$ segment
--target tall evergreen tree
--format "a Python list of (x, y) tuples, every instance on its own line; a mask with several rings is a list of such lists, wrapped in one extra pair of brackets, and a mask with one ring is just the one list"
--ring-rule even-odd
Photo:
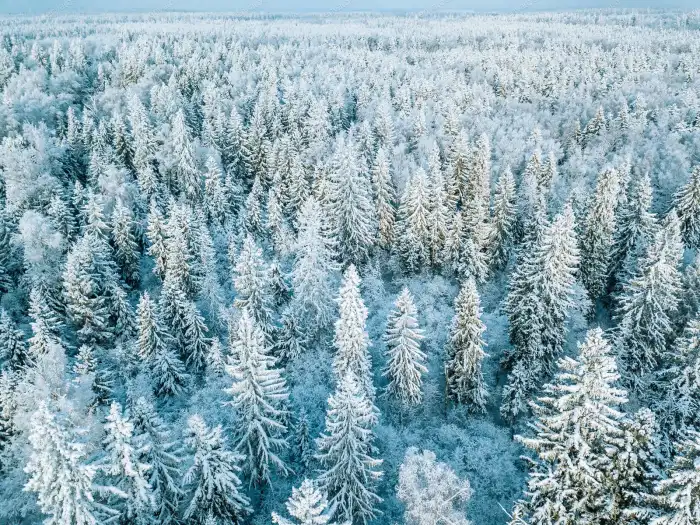
[(417, 312), (413, 299), (408, 289), (404, 288), (395, 303), (395, 309), (389, 315), (385, 337), (387, 348), (387, 363), (384, 375), (388, 377), (387, 394), (398, 399), (403, 406), (410, 406), (420, 404), (422, 397), (422, 375), (428, 372), (424, 362), (426, 357), (420, 348), (421, 341), (424, 337), (423, 332), (419, 327), (416, 316)]
[(604, 294), (608, 274), (616, 224), (615, 212), (617, 205), (620, 191), (619, 176), (615, 169), (610, 168), (603, 171), (599, 176), (595, 192), (585, 220), (581, 241), (581, 278), (593, 301), (600, 299)]
[(395, 190), (390, 171), (390, 163), (386, 151), (380, 147), (374, 159), (371, 172), (375, 206), (379, 227), (379, 237), (378, 244), (384, 248), (389, 248), (392, 243), (394, 230), (395, 216)]
[(673, 316), (677, 313), (681, 279), (679, 267), (683, 251), (679, 220), (673, 209), (667, 217), (662, 228), (655, 236), (644, 257), (639, 263), (637, 272), (627, 285), (622, 290), (616, 330), (616, 344), (625, 381), (635, 388), (641, 388), (645, 381), (646, 374), (655, 368), (666, 346), (674, 332)]
[(153, 523), (153, 515), (155, 508), (155, 502), (150, 484), (147, 478), (151, 465), (142, 462), (141, 458), (145, 451), (143, 444), (134, 439), (133, 426), (128, 414), (122, 413), (122, 407), (117, 403), (113, 401), (106, 419), (105, 430), (106, 436), (103, 442), (107, 455), (100, 469), (110, 477), (113, 484), (118, 490), (118, 500), (111, 506), (120, 512), (119, 523), (148, 524)]
[(289, 514), (295, 521), (287, 519), (274, 512), (272, 514), (272, 522), (278, 525), (335, 525), (330, 520), (328, 513), (328, 503), (325, 495), (315, 487), (313, 483), (306, 478), (299, 488), (293, 488), (291, 496), (286, 504), (287, 510)]
[(675, 198), (675, 204), (678, 215), (681, 222), (681, 227), (683, 238), (687, 246), (692, 248), (696, 248), (700, 247), (700, 166), (697, 166), (693, 171), (688, 182), (677, 194)]
[(286, 416), (285, 403), (288, 397), (286, 384), (266, 346), (264, 334), (256, 325), (247, 308), (244, 307), (238, 325), (237, 334), (228, 363), (224, 369), (233, 380), (232, 386), (224, 391), (234, 398), (229, 402), (239, 415), (236, 432), (237, 450), (245, 453), (245, 471), (249, 474), (251, 484), (271, 484), (270, 468), (273, 467), (283, 474), (289, 470), (279, 454), (287, 449), (285, 420)]
[(371, 402), (367, 397), (352, 371), (348, 370), (339, 380), (336, 392), (329, 399), (326, 417), (325, 432), (317, 439), (318, 453), (317, 458), (322, 468), (318, 480), (319, 488), (330, 496), (329, 504), (334, 510), (333, 515), (345, 521), (358, 520), (363, 523), (376, 516), (375, 506), (383, 500), (374, 492), (375, 481), (383, 474), (376, 469), (381, 465), (382, 461), (372, 457), (373, 450), (372, 443), (373, 437), (372, 428), (376, 422), (376, 415)]
[(113, 211), (112, 220), (112, 239), (114, 247), (115, 260), (121, 271), (122, 278), (130, 285), (137, 286), (140, 280), (139, 269), (139, 255), (135, 232), (134, 223), (131, 210), (118, 200)]
[(419, 271), (429, 262), (430, 236), (430, 227), (429, 223), (430, 215), (430, 190), (425, 172), (422, 168), (418, 168), (406, 184), (399, 208), (397, 225), (398, 231), (397, 237), (398, 249), (404, 263), (409, 271)]
[(588, 332), (586, 339), (579, 347), (579, 356), (575, 359), (569, 357), (559, 360), (560, 371), (552, 384), (545, 386), (544, 393), (535, 409), (537, 420), (534, 426), (535, 435), (531, 437), (517, 436), (518, 441), (537, 454), (531, 465), (530, 477), (524, 499), (517, 503), (514, 523), (525, 520), (532, 525), (558, 523), (605, 523), (612, 497), (604, 483), (611, 460), (608, 455), (621, 435), (623, 415), (618, 408), (627, 401), (625, 391), (615, 387), (618, 377), (614, 359), (600, 329), (594, 329)]
[(234, 286), (236, 293), (236, 297), (234, 301), (234, 306), (242, 310), (247, 308), (249, 312), (253, 317), (258, 327), (269, 337), (272, 329), (272, 311), (273, 299), (268, 265), (264, 261), (261, 250), (249, 234), (244, 241), (234, 269)]
[(5, 309), (0, 309), (0, 362), (4, 366), (16, 371), (21, 369), (29, 363), (30, 359), (24, 339), (24, 335), (22, 331), (18, 329), (16, 324), (12, 319)]
[(339, 316), (335, 323), (334, 345), (336, 350), (333, 366), (336, 378), (340, 381), (348, 372), (352, 372), (369, 400), (373, 401), (375, 392), (372, 380), (372, 370), (371, 359), (368, 348), (370, 344), (369, 336), (366, 330), (366, 321), (368, 313), (360, 294), (360, 278), (354, 265), (350, 265), (345, 271), (338, 298)]
[(183, 515), (185, 519), (197, 524), (205, 524), (209, 514), (220, 523), (238, 525), (251, 510), (248, 498), (239, 491), (241, 483), (237, 473), (241, 470), (238, 464), (245, 458), (228, 450), (221, 425), (210, 429), (199, 414), (195, 414), (189, 418), (184, 441), (194, 454), (192, 465), (184, 474), (183, 483), (187, 486), (192, 486), (192, 495)]
[(377, 220), (372, 202), (372, 194), (371, 181), (364, 164), (359, 158), (352, 136), (337, 141), (335, 153), (331, 161), (331, 171), (329, 181), (329, 214), (331, 231), (338, 241), (339, 254), (344, 261), (358, 263), (365, 260), (376, 239)]
[(298, 224), (299, 231), (295, 248), (295, 260), (292, 274), (293, 304), (300, 309), (299, 315), (305, 318), (309, 324), (311, 331), (321, 329), (327, 325), (330, 320), (333, 309), (332, 301), (333, 295), (331, 279), (337, 269), (337, 265), (334, 261), (335, 245), (325, 229), (320, 207), (314, 196), (309, 198), (300, 210)]
[(471, 410), (478, 412), (484, 412), (488, 395), (485, 387), (482, 369), (482, 360), (486, 355), (483, 349), (485, 345), (482, 335), (486, 328), (481, 319), (480, 299), (473, 278), (468, 278), (463, 284), (459, 294), (455, 301), (455, 314), (453, 318), (448, 345), (445, 369), (448, 396), (456, 402), (465, 405)]
[(499, 269), (504, 267), (508, 260), (512, 246), (516, 219), (516, 198), (514, 178), (510, 169), (506, 168), (499, 178), (495, 191), (492, 222), (487, 245), (489, 252), (488, 262), (493, 267)]

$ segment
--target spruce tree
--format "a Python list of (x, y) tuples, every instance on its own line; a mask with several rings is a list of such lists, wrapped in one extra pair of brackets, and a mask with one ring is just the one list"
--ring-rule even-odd
[(430, 261), (433, 267), (440, 267), (444, 262), (444, 256), (445, 246), (448, 235), (448, 227), (450, 223), (450, 213), (447, 193), (443, 174), (439, 167), (431, 169), (430, 176), (429, 230), (430, 246)]
[(167, 256), (166, 229), (163, 216), (154, 200), (152, 199), (147, 219), (147, 230), (146, 234), (149, 242), (148, 253), (154, 260), (154, 265), (153, 272), (164, 280), (167, 264)]
[(354, 265), (350, 265), (345, 271), (337, 300), (339, 311), (339, 317), (335, 323), (334, 347), (337, 348), (332, 367), (339, 382), (348, 372), (352, 372), (368, 399), (373, 401), (375, 392), (372, 380), (372, 368), (371, 359), (368, 348), (371, 343), (365, 326), (368, 313), (360, 294), (360, 278)]
[(511, 419), (526, 409), (528, 395), (537, 387), (541, 380), (552, 372), (556, 358), (562, 353), (566, 334), (566, 322), (573, 303), (575, 278), (579, 260), (573, 212), (568, 204), (551, 224), (546, 226), (537, 242), (530, 245), (523, 245), (521, 263), (512, 274), (504, 308), (509, 318), (509, 336), (515, 350), (508, 356), (506, 363), (512, 370), (507, 384), (503, 391), (502, 414)]
[(232, 386), (224, 391), (234, 398), (228, 403), (235, 408), (238, 418), (236, 432), (236, 450), (245, 454), (245, 471), (249, 474), (250, 482), (255, 485), (271, 483), (270, 470), (272, 466), (283, 475), (289, 470), (280, 455), (287, 449), (285, 420), (287, 412), (284, 406), (288, 396), (286, 384), (266, 346), (264, 333), (256, 325), (247, 308), (244, 308), (240, 317), (236, 336), (228, 363), (225, 368), (226, 372), (233, 380)]
[(272, 522), (278, 525), (335, 525), (330, 520), (328, 505), (325, 495), (315, 487), (313, 483), (306, 478), (299, 488), (293, 488), (291, 496), (286, 504), (287, 511), (294, 521), (285, 518), (274, 512), (272, 514)]
[(625, 391), (614, 386), (619, 377), (609, 346), (600, 329), (589, 330), (584, 342), (579, 347), (578, 358), (562, 358), (559, 363), (560, 370), (553, 383), (545, 386), (544, 393), (535, 407), (536, 421), (533, 426), (535, 435), (531, 437), (516, 436), (517, 440), (536, 454), (531, 467), (530, 477), (524, 499), (518, 502), (514, 514), (521, 520), (532, 524), (571, 523), (602, 523), (607, 518), (612, 496), (604, 482), (612, 460), (608, 455), (622, 435), (623, 415), (618, 408), (627, 401)]
[(687, 246), (691, 248), (696, 248), (700, 247), (700, 166), (697, 166), (693, 171), (687, 184), (680, 189), (675, 198), (675, 206), (681, 223), (681, 227), (683, 238)]
[(398, 230), (397, 239), (397, 248), (405, 265), (409, 271), (419, 271), (429, 262), (430, 235), (430, 227), (429, 223), (430, 215), (430, 190), (425, 172), (422, 168), (418, 168), (406, 184), (399, 208), (397, 226)]
[(472, 278), (468, 278), (463, 284), (458, 296), (455, 300), (455, 313), (450, 331), (445, 369), (448, 396), (457, 403), (464, 404), (471, 410), (477, 412), (484, 412), (488, 394), (485, 387), (482, 369), (482, 359), (487, 356), (483, 349), (485, 345), (482, 336), (486, 328), (481, 319), (481, 312), (480, 301), (475, 282)]
[(105, 430), (106, 436), (103, 442), (107, 455), (100, 469), (111, 478), (113, 486), (119, 490), (119, 499), (110, 506), (120, 511), (120, 523), (151, 524), (155, 505), (152, 489), (148, 481), (148, 475), (151, 465), (142, 462), (141, 458), (145, 452), (143, 444), (134, 439), (133, 426), (128, 414), (122, 413), (122, 407), (114, 401), (106, 418)]
[(329, 181), (329, 213), (331, 232), (338, 242), (337, 246), (342, 260), (354, 263), (364, 262), (376, 239), (377, 219), (372, 201), (371, 181), (364, 164), (359, 158), (352, 136), (337, 141), (335, 153), (331, 161), (331, 171)]
[(181, 108), (175, 115), (172, 121), (171, 128), (171, 136), (173, 156), (174, 163), (171, 170), (169, 183), (172, 191), (180, 192), (191, 201), (197, 201), (201, 195), (202, 189), (202, 178), (196, 165), (194, 146), (190, 137), (190, 132), (187, 126), (184, 113)]
[(599, 176), (595, 192), (584, 223), (581, 241), (581, 278), (588, 291), (593, 302), (600, 299), (605, 292), (616, 226), (615, 210), (617, 206), (620, 190), (618, 172), (614, 169), (610, 168), (603, 171)]
[(344, 521), (358, 520), (363, 523), (376, 516), (375, 506), (383, 500), (374, 492), (375, 481), (383, 474), (377, 470), (382, 461), (372, 457), (373, 451), (372, 442), (373, 438), (372, 429), (376, 422), (376, 413), (353, 372), (349, 369), (339, 380), (336, 392), (329, 398), (324, 432), (317, 440), (318, 452), (317, 459), (321, 466), (320, 474), (318, 480), (319, 488), (330, 496), (329, 504), (334, 510), (334, 516)]
[(395, 219), (395, 190), (390, 171), (390, 163), (386, 151), (380, 147), (374, 159), (371, 172), (375, 206), (379, 227), (379, 234), (378, 245), (384, 248), (389, 248), (392, 243)]
[(101, 524), (117, 518), (119, 513), (99, 503), (94, 498), (100, 488), (95, 484), (96, 468), (86, 462), (88, 452), (85, 444), (76, 440), (77, 432), (50, 410), (46, 403), (42, 401), (32, 419), (28, 437), (32, 452), (24, 470), (30, 476), (24, 489), (36, 493), (39, 506), (42, 512), (48, 515), (46, 525), (63, 525), (67, 523), (84, 524)]
[(112, 220), (112, 238), (114, 249), (115, 260), (121, 271), (122, 278), (130, 285), (137, 286), (140, 280), (139, 269), (139, 255), (138, 246), (135, 233), (134, 223), (131, 210), (118, 200), (113, 211)]
[(184, 519), (197, 524), (205, 524), (209, 514), (224, 525), (239, 525), (251, 511), (249, 499), (240, 492), (239, 463), (245, 458), (230, 451), (227, 447), (221, 425), (210, 429), (199, 414), (195, 414), (189, 418), (185, 436), (185, 443), (193, 452), (194, 456), (190, 467), (183, 476), (183, 483), (191, 488), (191, 498), (183, 514)]
[(413, 298), (407, 288), (404, 288), (395, 303), (395, 309), (389, 315), (385, 337), (387, 348), (387, 364), (383, 375), (388, 377), (389, 381), (386, 391), (389, 396), (397, 398), (402, 406), (411, 406), (420, 404), (422, 397), (422, 375), (428, 372), (424, 362), (426, 358), (425, 353), (420, 348), (423, 332), (419, 327), (416, 317), (417, 312)]
[[(18, 373), (4, 368), (0, 373), (0, 454), (2, 454), (5, 448), (17, 431), (14, 420), (18, 409), (17, 397)], [(2, 463), (0, 463), (0, 468), (2, 468)]]
[(150, 467), (148, 474), (148, 480), (152, 489), (155, 506), (155, 516), (159, 523), (167, 524), (177, 520), (178, 507), (184, 493), (180, 486), (181, 471), (183, 460), (183, 448), (181, 443), (173, 437), (172, 433), (160, 417), (152, 404), (143, 397), (139, 397), (135, 402), (132, 409), (133, 434), (136, 440), (141, 441), (144, 448), (144, 460)]
[(20, 370), (29, 363), (30, 359), (24, 339), (24, 335), (22, 331), (18, 329), (16, 324), (4, 308), (0, 310), (0, 363), (9, 368), (15, 371)]
[(331, 278), (337, 269), (337, 265), (334, 261), (335, 245), (325, 229), (320, 207), (314, 197), (309, 197), (300, 210), (298, 226), (299, 231), (295, 247), (295, 260), (292, 274), (293, 304), (299, 308), (299, 317), (304, 319), (309, 325), (311, 332), (321, 329), (327, 325), (331, 318), (333, 307), (332, 303), (333, 297), (332, 283)]
[(489, 251), (488, 262), (494, 269), (502, 269), (508, 261), (514, 238), (514, 233), (516, 218), (516, 203), (515, 182), (510, 168), (506, 168), (499, 178), (495, 191), (492, 221), (487, 246)]
[(626, 382), (635, 388), (641, 388), (646, 379), (646, 374), (654, 369), (674, 331), (673, 319), (678, 309), (681, 280), (679, 267), (683, 251), (679, 220), (673, 209), (667, 217), (661, 230), (656, 234), (643, 259), (639, 261), (638, 269), (634, 276), (623, 289), (619, 300), (620, 306), (617, 313), (616, 344), (623, 374)]
[(677, 455), (674, 459), (673, 465), (669, 470), (667, 478), (659, 481), (654, 488), (657, 495), (656, 501), (663, 507), (659, 516), (651, 521), (651, 525), (691, 525), (700, 521), (700, 432), (690, 430), (685, 438), (677, 444)]
[(261, 250), (249, 234), (245, 239), (234, 268), (234, 286), (236, 293), (234, 306), (240, 310), (247, 309), (254, 318), (258, 327), (269, 337), (272, 329), (272, 314), (273, 298), (268, 266), (265, 262)]

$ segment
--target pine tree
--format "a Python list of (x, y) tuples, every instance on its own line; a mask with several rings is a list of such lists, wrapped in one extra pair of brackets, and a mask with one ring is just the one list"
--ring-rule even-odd
[(32, 336), (29, 340), (29, 346), (28, 350), (30, 359), (34, 360), (39, 357), (48, 353), (51, 346), (60, 344), (60, 334), (63, 324), (58, 317), (51, 309), (47, 303), (44, 292), (38, 287), (33, 287), (30, 293), (29, 315), (31, 319)]
[(132, 145), (133, 140), (119, 112), (115, 111), (110, 122), (111, 128), (112, 142), (118, 159), (121, 164), (129, 170), (133, 170), (133, 159), (134, 153)]
[(607, 453), (615, 448), (616, 442), (622, 435), (623, 414), (618, 409), (627, 401), (626, 392), (614, 386), (619, 378), (609, 344), (604, 340), (602, 330), (596, 328), (588, 332), (585, 342), (579, 346), (579, 356), (575, 359), (569, 357), (559, 360), (560, 371), (552, 384), (546, 385), (535, 411), (538, 419), (533, 427), (535, 432), (533, 437), (516, 436), (517, 440), (535, 453), (525, 498), (517, 503), (515, 514), (533, 525), (557, 523), (602, 523), (608, 515), (611, 495), (603, 482), (612, 462)]
[(343, 140), (338, 140), (335, 153), (331, 161), (331, 171), (329, 181), (329, 195), (330, 205), (328, 210), (332, 234), (337, 240), (337, 244), (342, 260), (357, 263), (365, 260), (376, 239), (377, 221), (373, 204), (371, 182), (363, 162), (359, 159), (352, 135)]
[(186, 122), (184, 113), (181, 108), (175, 115), (172, 121), (171, 137), (174, 163), (170, 175), (171, 178), (169, 182), (172, 190), (179, 191), (192, 201), (196, 201), (201, 196), (202, 186), (201, 176), (196, 165), (194, 148)]
[(64, 292), (68, 314), (76, 327), (81, 341), (89, 343), (100, 343), (106, 340), (111, 334), (110, 318), (109, 287), (115, 284), (116, 278), (112, 262), (107, 260), (109, 248), (104, 240), (88, 232), (74, 244), (68, 255), (63, 277), (64, 283)]
[(275, 360), (268, 352), (263, 332), (256, 325), (247, 308), (244, 307), (238, 325), (237, 334), (228, 363), (225, 368), (226, 372), (233, 380), (232, 386), (224, 391), (234, 398), (229, 402), (238, 414), (236, 451), (245, 453), (245, 470), (250, 476), (251, 484), (271, 484), (270, 469), (272, 466), (284, 475), (288, 470), (279, 454), (287, 449), (285, 420), (286, 412), (284, 405), (288, 397), (286, 385), (277, 368)]
[(349, 372), (353, 372), (369, 401), (374, 399), (374, 387), (372, 383), (372, 370), (371, 359), (368, 349), (370, 342), (365, 325), (368, 313), (360, 294), (360, 278), (354, 265), (351, 265), (345, 270), (337, 301), (339, 308), (339, 317), (335, 323), (334, 345), (336, 350), (333, 366), (336, 378), (340, 381)]
[(262, 232), (263, 228), (263, 210), (264, 190), (260, 177), (255, 177), (251, 190), (246, 198), (243, 213), (243, 221), (246, 229), (249, 234), (258, 234)]
[(201, 269), (197, 261), (197, 249), (200, 239), (196, 239), (195, 228), (191, 221), (192, 217), (184, 207), (176, 206), (171, 206), (170, 216), (166, 228), (166, 263), (165, 280), (169, 279), (176, 283), (188, 296), (194, 295), (200, 288)]
[(566, 320), (573, 305), (575, 277), (579, 260), (573, 212), (568, 204), (551, 224), (545, 227), (538, 241), (532, 245), (523, 245), (523, 251), (529, 247), (532, 251), (523, 254), (521, 265), (512, 273), (505, 309), (509, 319), (509, 336), (515, 349), (506, 362), (512, 369), (508, 382), (503, 392), (502, 414), (510, 419), (526, 409), (528, 394), (539, 385), (542, 378), (551, 373), (556, 359), (562, 352), (566, 334)]
[(155, 506), (155, 513), (158, 523), (168, 524), (176, 520), (178, 507), (184, 493), (180, 486), (181, 468), (183, 461), (183, 451), (181, 443), (173, 439), (172, 434), (160, 417), (151, 403), (141, 396), (135, 401), (132, 411), (132, 419), (135, 438), (143, 442), (144, 452), (144, 461), (151, 466), (149, 471), (148, 480), (152, 489)]
[(321, 329), (327, 325), (331, 318), (333, 293), (331, 285), (331, 278), (337, 269), (337, 265), (334, 261), (335, 249), (335, 244), (329, 237), (324, 227), (320, 206), (313, 196), (309, 198), (300, 209), (298, 227), (299, 231), (295, 247), (295, 260), (292, 274), (293, 304), (299, 308), (299, 317), (305, 319), (309, 326), (311, 332)]
[(135, 440), (133, 434), (133, 426), (128, 414), (122, 413), (122, 407), (117, 403), (113, 401), (106, 419), (105, 430), (106, 436), (103, 442), (107, 456), (104, 460), (101, 470), (108, 475), (119, 492), (120, 501), (111, 507), (120, 510), (119, 521), (123, 523), (146, 524), (152, 523), (152, 517), (155, 505), (152, 489), (147, 478), (151, 465), (141, 462), (141, 457), (145, 451), (142, 444)]
[(154, 265), (153, 272), (164, 280), (167, 264), (167, 256), (166, 229), (163, 216), (154, 200), (152, 200), (150, 206), (147, 221), (148, 225), (146, 234), (149, 242), (148, 253), (154, 260)]
[(319, 488), (330, 496), (329, 502), (335, 516), (348, 521), (355, 519), (365, 523), (376, 516), (375, 505), (383, 501), (374, 491), (374, 482), (382, 475), (381, 471), (376, 470), (383, 462), (372, 457), (373, 450), (372, 443), (373, 437), (372, 428), (376, 421), (375, 411), (352, 371), (348, 370), (339, 380), (336, 392), (328, 399), (328, 410), (326, 415), (325, 432), (317, 439), (318, 453), (317, 458), (322, 468), (318, 480)]
[(93, 347), (88, 345), (81, 345), (76, 356), (76, 360), (72, 370), (78, 377), (96, 373), (97, 363), (94, 354)]
[(330, 520), (328, 513), (328, 503), (325, 495), (315, 487), (313, 483), (306, 478), (300, 487), (292, 489), (292, 495), (286, 503), (287, 510), (289, 514), (295, 521), (288, 520), (274, 512), (272, 514), (272, 521), (278, 525), (335, 525)]
[(211, 341), (206, 358), (206, 370), (208, 375), (215, 377), (220, 377), (224, 375), (225, 369), (225, 361), (226, 359), (223, 345), (218, 337), (214, 337)]
[(684, 240), (687, 246), (691, 248), (700, 248), (700, 165), (693, 170), (688, 182), (677, 194), (675, 198), (675, 204), (678, 215), (681, 222), (681, 228)]
[(384, 375), (388, 377), (387, 394), (398, 399), (403, 406), (410, 406), (420, 404), (422, 397), (422, 375), (428, 372), (424, 364), (426, 357), (420, 348), (421, 341), (424, 337), (423, 332), (418, 326), (417, 313), (413, 298), (407, 288), (404, 288), (395, 303), (396, 309), (391, 312), (388, 319), (385, 339), (387, 346), (387, 363)]
[(667, 217), (662, 228), (655, 236), (644, 257), (639, 263), (639, 267), (634, 276), (624, 288), (620, 297), (616, 343), (625, 380), (635, 388), (641, 388), (646, 373), (654, 369), (674, 331), (673, 317), (677, 313), (681, 281), (679, 267), (683, 251), (679, 220), (673, 209)]
[(303, 468), (302, 472), (307, 470), (310, 466), (313, 459), (313, 442), (310, 436), (309, 422), (307, 412), (302, 408), (299, 413), (295, 426), (294, 447), (295, 459), (301, 464)]
[[(17, 393), (18, 378), (15, 372), (4, 368), (0, 373), (0, 454), (2, 454), (4, 449), (10, 441), (17, 431), (14, 420), (17, 413), (18, 406), (17, 399)], [(0, 461), (0, 469), (3, 465)]]
[(546, 194), (550, 190), (552, 183), (556, 178), (557, 174), (557, 162), (553, 152), (550, 151), (545, 162), (543, 164), (539, 177), (539, 183), (540, 191)]
[(447, 240), (450, 221), (450, 214), (447, 191), (445, 185), (444, 177), (440, 168), (437, 166), (431, 169), (429, 215), (430, 260), (433, 267), (438, 267), (442, 265), (444, 261), (445, 244)]
[(240, 470), (238, 464), (245, 458), (228, 450), (221, 426), (210, 428), (198, 414), (190, 417), (185, 435), (185, 442), (194, 454), (192, 466), (187, 470), (183, 478), (184, 484), (193, 486), (191, 499), (183, 515), (184, 519), (199, 524), (204, 524), (210, 514), (221, 523), (228, 525), (238, 525), (251, 510), (248, 498), (239, 491), (241, 483), (237, 474)]
[(137, 243), (134, 229), (134, 223), (131, 210), (126, 207), (119, 199), (115, 206), (112, 217), (112, 237), (116, 262), (120, 268), (122, 277), (127, 283), (133, 286), (137, 286), (140, 280), (138, 244)]
[(390, 171), (390, 164), (389, 159), (384, 149), (380, 147), (377, 152), (376, 156), (373, 163), (371, 172), (375, 206), (379, 227), (379, 235), (378, 244), (384, 248), (389, 248), (392, 243), (395, 219), (395, 190)]
[(481, 312), (480, 301), (474, 280), (470, 278), (465, 281), (455, 302), (455, 314), (451, 326), (445, 370), (448, 396), (456, 402), (465, 405), (471, 410), (478, 412), (484, 412), (488, 395), (484, 382), (482, 368), (482, 359), (487, 356), (483, 349), (485, 345), (482, 335), (485, 330), (485, 326), (481, 320)]
[(237, 178), (245, 176), (244, 170), (243, 151), (242, 146), (244, 138), (244, 132), (240, 116), (235, 106), (231, 111), (230, 116), (225, 127), (225, 134), (224, 147), (222, 151), (223, 160), (226, 171)]
[(668, 478), (659, 481), (655, 487), (655, 491), (658, 495), (658, 501), (664, 509), (661, 515), (651, 521), (651, 525), (691, 525), (700, 521), (700, 459), (700, 432), (689, 430), (686, 438), (677, 445), (678, 453), (668, 474)]
[(269, 272), (269, 268), (265, 262), (261, 250), (249, 234), (245, 239), (234, 269), (234, 286), (236, 293), (234, 304), (236, 308), (242, 310), (247, 308), (249, 312), (253, 316), (257, 326), (269, 337), (272, 330), (272, 311), (273, 299)]
[(16, 324), (12, 319), (5, 309), (0, 309), (0, 361), (4, 366), (16, 371), (20, 370), (29, 363), (30, 359), (24, 339), (24, 335), (22, 331), (18, 329)]
[(429, 262), (430, 237), (429, 212), (430, 196), (428, 182), (425, 171), (419, 167), (406, 184), (399, 208), (397, 225), (398, 231), (397, 237), (398, 249), (404, 263), (409, 271), (419, 271)]
[(493, 268), (502, 269), (508, 261), (514, 237), (516, 217), (516, 205), (515, 182), (510, 168), (507, 167), (501, 175), (495, 190), (492, 223), (487, 244), (489, 252), (489, 263)]
[(592, 202), (589, 208), (583, 229), (581, 241), (581, 278), (588, 291), (593, 302), (599, 299), (604, 295), (608, 275), (616, 225), (615, 211), (617, 206), (620, 189), (618, 172), (614, 169), (606, 169), (599, 176)]
[(105, 518), (113, 519), (119, 514), (95, 501), (95, 493), (99, 491), (94, 482), (96, 468), (86, 463), (87, 450), (84, 444), (75, 440), (76, 431), (70, 428), (49, 409), (46, 403), (42, 401), (32, 419), (29, 434), (29, 441), (32, 453), (24, 470), (30, 477), (24, 489), (37, 493), (38, 503), (41, 511), (50, 517), (44, 522), (48, 525), (62, 525), (68, 523), (91, 525), (97, 525), (108, 522)]
[[(53, 224), (54, 228), (68, 240), (72, 240), (77, 230), (74, 216), (72, 211), (64, 199), (59, 193), (52, 197), (48, 208), (47, 213)], [(0, 259), (2, 259), (2, 255), (5, 251), (2, 246), (4, 243), (0, 240)], [(0, 260), (0, 266), (5, 266), (8, 264)], [(3, 227), (0, 223), (0, 232)], [(1, 240), (4, 234), (0, 233)]]
[(7, 222), (7, 218), (5, 216), (4, 209), (0, 209), (0, 292), (7, 292), (10, 288), (12, 284), (11, 268), (12, 262), (12, 249), (10, 239), (10, 234)]
[(252, 180), (255, 178), (264, 179), (267, 175), (269, 160), (271, 146), (266, 136), (266, 128), (260, 104), (256, 104), (249, 126), (244, 135), (241, 147), (242, 157), (248, 179)]
[(625, 205), (620, 208), (610, 260), (610, 273), (618, 285), (623, 285), (632, 277), (631, 273), (636, 267), (639, 256), (643, 255), (643, 251), (653, 239), (654, 234), (657, 228), (657, 220), (655, 215), (649, 211), (652, 201), (652, 195), (651, 180), (647, 174), (629, 183)]
[(293, 306), (289, 306), (281, 313), (280, 325), (276, 332), (276, 342), (274, 346), (274, 353), (281, 361), (285, 362), (296, 359), (304, 353), (305, 347), (308, 342), (308, 337), (305, 332), (299, 317), (298, 313)]

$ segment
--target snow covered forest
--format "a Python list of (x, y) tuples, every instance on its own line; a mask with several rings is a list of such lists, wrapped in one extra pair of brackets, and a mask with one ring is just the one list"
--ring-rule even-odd
[(0, 18), (0, 524), (6, 525), (264, 525), (461, 525), (700, 524), (700, 255), (700, 12), (610, 10), (496, 15), (378, 14), (236, 15), (174, 13)]

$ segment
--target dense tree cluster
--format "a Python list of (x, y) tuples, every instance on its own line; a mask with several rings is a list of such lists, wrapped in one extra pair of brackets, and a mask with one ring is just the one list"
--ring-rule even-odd
[(273, 522), (279, 525), (417, 524), (700, 524), (700, 195), (700, 18), (697, 12), (611, 10), (486, 16), (326, 14), (277, 16), (174, 13), (0, 18), (0, 523), (68, 525), (232, 525)]

